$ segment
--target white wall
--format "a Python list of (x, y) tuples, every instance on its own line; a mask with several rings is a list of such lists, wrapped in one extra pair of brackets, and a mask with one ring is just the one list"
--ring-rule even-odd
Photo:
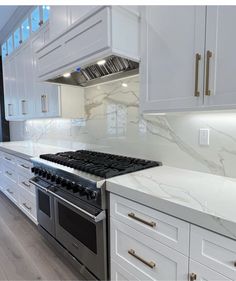
[[(34, 120), (23, 122), (11, 122), (10, 127), (12, 140), (30, 139), (36, 141), (53, 144), (66, 145), (64, 144), (78, 141), (109, 146), (109, 150), (114, 153), (126, 154), (131, 156), (147, 158), (161, 161), (165, 164), (178, 167), (206, 172), (233, 177), (236, 177), (236, 169), (235, 165), (236, 157), (236, 112), (218, 113), (214, 112), (210, 113), (190, 113), (161, 116), (141, 116), (139, 113), (139, 82), (137, 77), (85, 89), (85, 106), (86, 118), (82, 120), (50, 119), (42, 120)], [(210, 147), (205, 147), (199, 146), (198, 141), (199, 128), (210, 128)], [(122, 87), (122, 82), (127, 83), (128, 87)]]

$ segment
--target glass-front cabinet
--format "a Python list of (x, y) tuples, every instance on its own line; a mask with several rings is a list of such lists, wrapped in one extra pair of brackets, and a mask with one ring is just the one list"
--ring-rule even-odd
[(39, 28), (41, 23), (40, 15), (40, 11), (39, 7), (37, 7), (32, 11), (31, 16), (31, 30), (32, 32), (36, 32)]
[(8, 55), (10, 55), (13, 51), (13, 40), (12, 35), (10, 36), (9, 37), (7, 41), (7, 45)]
[(22, 40), (22, 42), (24, 42), (29, 38), (30, 34), (30, 30), (29, 19), (27, 18), (22, 22), (21, 26)]
[(14, 35), (14, 49), (16, 49), (20, 46), (21, 42), (21, 37), (20, 28), (19, 27), (15, 30)]
[(35, 6), (29, 13), (26, 18), (24, 18), (20, 25), (21, 26), (16, 27), (2, 45), (1, 47), (1, 51), (3, 62), (6, 57), (6, 56), (11, 54), (14, 50), (18, 49), (21, 45), (21, 44), (25, 42), (30, 38), (31, 34), (33, 34), (39, 30), (42, 25), (46, 23), (49, 19), (50, 13), (50, 6), (46, 5), (41, 5), (43, 6)]
[(7, 55), (7, 44), (8, 43), (4, 42), (1, 47), (2, 60), (4, 61)]

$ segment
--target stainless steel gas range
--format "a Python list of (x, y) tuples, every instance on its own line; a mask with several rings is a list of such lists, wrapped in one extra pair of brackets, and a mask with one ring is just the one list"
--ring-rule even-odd
[(88, 280), (107, 280), (109, 277), (108, 271), (107, 250), (107, 207), (105, 185), (107, 177), (108, 178), (156, 166), (161, 165), (161, 162), (156, 162), (104, 153), (84, 150), (73, 151), (42, 155), (38, 158), (32, 159), (34, 165), (31, 171), (36, 175), (30, 180), (36, 187), (37, 211), (37, 216), (40, 232), (58, 248), (65, 256), (71, 260), (81, 274)]

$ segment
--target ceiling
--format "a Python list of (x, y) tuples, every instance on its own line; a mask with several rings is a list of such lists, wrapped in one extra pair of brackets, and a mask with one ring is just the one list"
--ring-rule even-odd
[(6, 6), (0, 5), (0, 32), (2, 29), (11, 17), (16, 10), (18, 6)]

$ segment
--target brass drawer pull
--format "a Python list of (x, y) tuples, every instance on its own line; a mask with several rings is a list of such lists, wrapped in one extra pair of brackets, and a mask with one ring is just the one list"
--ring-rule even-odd
[(26, 169), (30, 169), (30, 167), (23, 164), (20, 164), (20, 166)]
[(3, 158), (7, 159), (5, 160), (12, 161), (10, 158), (6, 157)]
[(27, 203), (23, 203), (23, 206), (27, 209), (31, 211), (33, 209), (26, 204)]
[(7, 189), (7, 192), (10, 194), (14, 194), (14, 192), (13, 192), (9, 189)]
[(138, 217), (133, 213), (128, 213), (128, 216), (131, 217), (131, 218), (143, 223), (149, 226), (154, 227), (156, 226), (156, 223), (151, 221), (152, 222), (149, 222), (143, 219)]
[(201, 60), (201, 56), (198, 52), (195, 57), (195, 88), (194, 95), (195, 97), (199, 97), (200, 95), (200, 93), (198, 89), (199, 73), (199, 61)]
[(31, 187), (29, 183), (28, 185), (25, 181), (22, 181), (22, 184), (27, 187), (30, 188)]
[(8, 171), (6, 171), (6, 175), (7, 173), (9, 176), (13, 176), (11, 175), (13, 174)]
[(191, 273), (190, 276), (190, 281), (198, 280), (197, 279), (197, 274), (193, 273)]
[(210, 96), (211, 95), (211, 91), (209, 89), (209, 79), (210, 73), (209, 75), (210, 69), (210, 59), (212, 56), (212, 52), (208, 50), (207, 53), (206, 68), (206, 79), (205, 90), (205, 94), (206, 96)]
[(144, 259), (137, 255), (133, 249), (132, 249), (128, 250), (128, 252), (129, 254), (137, 259), (149, 267), (153, 269), (156, 265), (153, 261), (147, 262), (149, 261), (144, 260)]

